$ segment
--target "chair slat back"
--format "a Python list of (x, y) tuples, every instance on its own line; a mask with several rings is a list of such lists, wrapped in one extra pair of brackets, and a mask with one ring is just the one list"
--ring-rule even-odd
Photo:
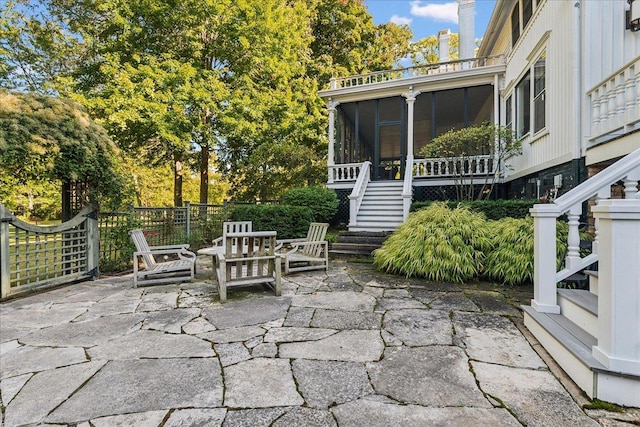
[[(134, 243), (137, 252), (149, 252), (150, 248), (147, 242), (143, 232), (141, 229), (134, 229), (129, 231), (129, 233)], [(154, 257), (150, 254), (144, 254), (142, 257), (145, 268), (150, 270), (154, 268), (156, 264)]]
[(252, 232), (252, 221), (233, 221), (231, 222), (224, 222), (223, 225), (223, 236), (222, 234), (223, 239), (222, 244), (225, 245), (226, 236), (231, 233), (243, 233)]
[(273, 275), (276, 240), (276, 232), (245, 232), (241, 233), (228, 233), (224, 240), (226, 265), (226, 274), (227, 280), (236, 280), (252, 278), (259, 280)]
[[(325, 238), (329, 224), (327, 223), (311, 223), (308, 232), (306, 239), (307, 242), (321, 242), (325, 240)], [(323, 244), (317, 243), (315, 244), (301, 246), (301, 252), (305, 254), (310, 256), (317, 257), (321, 256), (323, 248)]]

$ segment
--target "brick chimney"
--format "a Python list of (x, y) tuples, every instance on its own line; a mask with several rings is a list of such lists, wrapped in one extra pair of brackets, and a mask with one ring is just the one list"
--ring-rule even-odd
[(450, 29), (440, 30), (438, 35), (439, 43), (439, 62), (446, 62), (450, 61), (449, 53)]

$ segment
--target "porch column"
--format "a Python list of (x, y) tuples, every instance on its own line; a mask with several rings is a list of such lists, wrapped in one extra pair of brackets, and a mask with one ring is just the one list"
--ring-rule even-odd
[(599, 223), (599, 253), (598, 326), (598, 344), (592, 347), (592, 353), (595, 358), (609, 369), (627, 374), (640, 375), (640, 270), (637, 263), (640, 258), (640, 220), (640, 195), (632, 198), (602, 200), (599, 205), (592, 208), (593, 215)]
[(407, 108), (407, 153), (404, 174), (404, 179), (402, 196), (403, 202), (403, 220), (407, 220), (413, 196), (412, 187), (414, 153), (414, 106), (416, 98), (420, 92), (413, 89), (413, 87), (410, 87), (408, 92), (401, 94), (406, 98)]
[(334, 102), (330, 97), (327, 104), (327, 108), (329, 113), (328, 140), (328, 183), (334, 183), (333, 168), (335, 164), (334, 154), (335, 144), (335, 114), (336, 108), (339, 104), (338, 102)]

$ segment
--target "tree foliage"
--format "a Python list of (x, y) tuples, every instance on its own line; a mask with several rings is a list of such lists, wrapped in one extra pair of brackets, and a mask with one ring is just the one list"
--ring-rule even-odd
[[(73, 102), (40, 95), (0, 91), (0, 157), (1, 175), (4, 182), (22, 185), (41, 182), (56, 183), (63, 181), (83, 181), (88, 183), (91, 197), (105, 204), (118, 204), (126, 193), (127, 186), (120, 165), (119, 152), (103, 128), (92, 121), (85, 110)], [(13, 188), (3, 186), (7, 191)], [(9, 194), (2, 194), (3, 200)]]
[[(485, 123), (477, 126), (473, 126), (447, 132), (437, 137), (433, 141), (422, 148), (420, 154), (425, 157), (432, 157), (445, 158), (449, 164), (449, 170), (452, 174), (455, 182), (458, 200), (480, 200), (489, 196), (503, 169), (496, 166), (504, 164), (507, 158), (521, 153), (521, 143), (510, 128)], [(479, 191), (473, 181), (478, 169), (485, 171), (484, 180)], [(479, 164), (478, 155), (488, 155), (487, 163)]]

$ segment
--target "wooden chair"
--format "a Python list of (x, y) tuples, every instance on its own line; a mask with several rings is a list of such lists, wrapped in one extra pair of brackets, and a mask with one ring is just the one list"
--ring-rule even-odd
[(289, 251), (280, 253), (284, 260), (285, 268), (285, 274), (292, 272), (320, 269), (328, 270), (328, 243), (325, 239), (326, 234), (329, 224), (325, 223), (311, 223), (305, 240), (300, 241), (299, 239), (285, 240), (279, 242), (278, 250), (285, 245), (289, 244), (291, 248)]
[[(189, 244), (177, 245), (154, 246), (150, 248), (141, 229), (134, 229), (128, 232), (134, 243), (136, 250), (133, 255), (134, 286), (151, 284), (186, 281), (194, 279), (196, 255), (192, 252), (188, 250)], [(159, 255), (163, 256), (170, 255), (176, 255), (179, 259), (163, 262), (156, 262), (155, 256)], [(139, 271), (139, 260), (141, 258), (144, 265), (144, 270)]]
[(243, 286), (259, 284), (272, 284), (276, 296), (281, 296), (281, 257), (275, 253), (276, 235), (275, 231), (228, 233), (224, 239), (224, 251), (217, 255), (215, 267), (219, 287), (220, 303), (225, 302), (227, 298), (227, 288), (231, 286)]
[(223, 235), (213, 240), (213, 246), (218, 246), (222, 247), (224, 244), (224, 240), (228, 233), (243, 233), (252, 232), (252, 221), (233, 221), (231, 222), (223, 222)]

